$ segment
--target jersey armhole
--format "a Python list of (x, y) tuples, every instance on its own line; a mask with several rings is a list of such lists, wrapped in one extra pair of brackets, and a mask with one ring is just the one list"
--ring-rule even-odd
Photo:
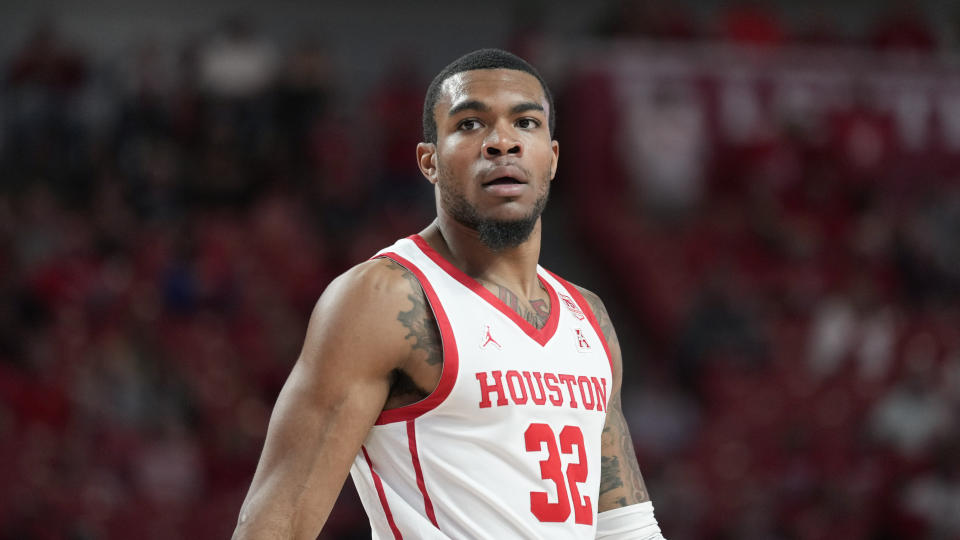
[(372, 258), (387, 258), (402, 266), (414, 275), (422, 289), (432, 310), (441, 335), (442, 363), (440, 380), (436, 387), (428, 396), (414, 403), (391, 409), (382, 410), (374, 425), (379, 425), (412, 420), (435, 408), (445, 400), (452, 390), (458, 376), (459, 366), (458, 350), (452, 327), (437, 294), (421, 269), (409, 260), (394, 252), (382, 252)]
[(612, 375), (613, 369), (613, 358), (606, 338), (590, 305), (578, 288), (549, 270), (544, 269), (547, 273), (560, 283), (572, 297), (586, 316), (588, 320), (601, 342), (610, 366)]

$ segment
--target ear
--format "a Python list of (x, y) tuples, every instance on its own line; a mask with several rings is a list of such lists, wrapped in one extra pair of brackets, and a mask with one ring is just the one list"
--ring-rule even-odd
[(432, 184), (436, 184), (438, 178), (437, 173), (436, 150), (436, 145), (433, 143), (422, 142), (418, 144), (416, 149), (418, 165), (422, 173)]
[(550, 179), (552, 180), (556, 173), (558, 164), (559, 152), (559, 143), (555, 140), (551, 140), (551, 148), (553, 155), (551, 162), (550, 171)]

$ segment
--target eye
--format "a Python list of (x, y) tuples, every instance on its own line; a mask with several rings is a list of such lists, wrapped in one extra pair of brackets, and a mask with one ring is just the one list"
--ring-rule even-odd
[(461, 121), (457, 124), (457, 130), (462, 131), (468, 131), (476, 129), (480, 127), (480, 123), (477, 119), (473, 118), (468, 118)]
[(516, 126), (522, 129), (533, 129), (540, 126), (542, 124), (537, 120), (533, 118), (525, 117), (517, 120), (516, 122)]

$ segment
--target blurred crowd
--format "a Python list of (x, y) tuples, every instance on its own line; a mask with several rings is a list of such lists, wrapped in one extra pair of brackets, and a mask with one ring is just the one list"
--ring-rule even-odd
[[(669, 539), (951, 538), (960, 535), (960, 220), (960, 74), (940, 58), (950, 51), (917, 13), (894, 13), (861, 37), (845, 34), (823, 19), (796, 26), (754, 3), (741, 3), (706, 23), (663, 2), (624, 2), (595, 26), (588, 51), (570, 51), (521, 16), (507, 46), (538, 64), (564, 67), (554, 81), (563, 159), (548, 215), (572, 235), (560, 255), (586, 265), (582, 283), (607, 299), (626, 349), (624, 403), (643, 470)], [(118, 59), (93, 58), (59, 32), (52, 21), (43, 22), (0, 68), (0, 456), (0, 538), (209, 538), (229, 536), (258, 458), (270, 410), (298, 352), (312, 306), (331, 278), (432, 219), (432, 192), (415, 167), (423, 93), (429, 78), (411, 54), (385, 59), (379, 80), (369, 88), (347, 88), (332, 54), (312, 35), (284, 42), (239, 17), (228, 19), (208, 37), (172, 47), (145, 41)], [(802, 59), (804, 69), (826, 69), (841, 48), (859, 73), (894, 72), (943, 81), (923, 88), (928, 101), (884, 101), (873, 83), (844, 82), (848, 99), (809, 92), (793, 115), (781, 113), (754, 56), (761, 49), (766, 63), (805, 46), (818, 51)], [(364, 513), (349, 486), (331, 516), (324, 538), (369, 538)], [(682, 70), (633, 78), (629, 67), (650, 65), (650, 44), (668, 43)], [(732, 80), (704, 67), (703, 52), (719, 42), (743, 47), (722, 58), (737, 73), (761, 73)]]

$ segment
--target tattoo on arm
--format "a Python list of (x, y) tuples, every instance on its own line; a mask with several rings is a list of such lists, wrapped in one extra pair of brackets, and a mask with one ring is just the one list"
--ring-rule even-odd
[(607, 423), (602, 434), (602, 446), (606, 452), (613, 452), (615, 455), (601, 455), (601, 482), (599, 491), (600, 497), (606, 493), (616, 491), (625, 495), (615, 500), (613, 507), (619, 507), (646, 501), (650, 498), (639, 467), (630, 435), (622, 414), (619, 398), (614, 397), (607, 415)]
[[(601, 479), (599, 496), (615, 497), (604, 502), (608, 509), (616, 508), (648, 501), (650, 497), (641, 474), (629, 430), (623, 415), (619, 389), (611, 397), (607, 413), (606, 424), (602, 433)], [(608, 344), (616, 366), (621, 366), (620, 344), (607, 311), (598, 296), (587, 290), (580, 289), (594, 314)]]
[[(583, 294), (596, 318), (601, 331), (603, 334), (611, 351), (620, 351), (620, 346), (619, 341), (611, 320), (604, 305), (598, 296), (591, 292), (581, 288), (580, 290)], [(620, 359), (613, 359), (616, 361)]]
[(408, 298), (413, 305), (409, 311), (402, 311), (397, 315), (397, 319), (408, 331), (405, 338), (411, 341), (412, 351), (423, 351), (427, 364), (436, 365), (443, 361), (442, 344), (437, 325), (432, 309), (428, 307), (426, 299), (421, 287), (415, 276), (408, 270), (401, 265), (390, 259), (385, 259), (391, 269), (401, 271), (405, 279), (409, 282), (411, 288)]
[[(619, 473), (620, 473), (620, 468), (618, 456), (601, 456), (601, 481), (599, 491), (600, 495), (609, 491), (623, 486)], [(610, 429), (608, 427), (605, 432)]]

